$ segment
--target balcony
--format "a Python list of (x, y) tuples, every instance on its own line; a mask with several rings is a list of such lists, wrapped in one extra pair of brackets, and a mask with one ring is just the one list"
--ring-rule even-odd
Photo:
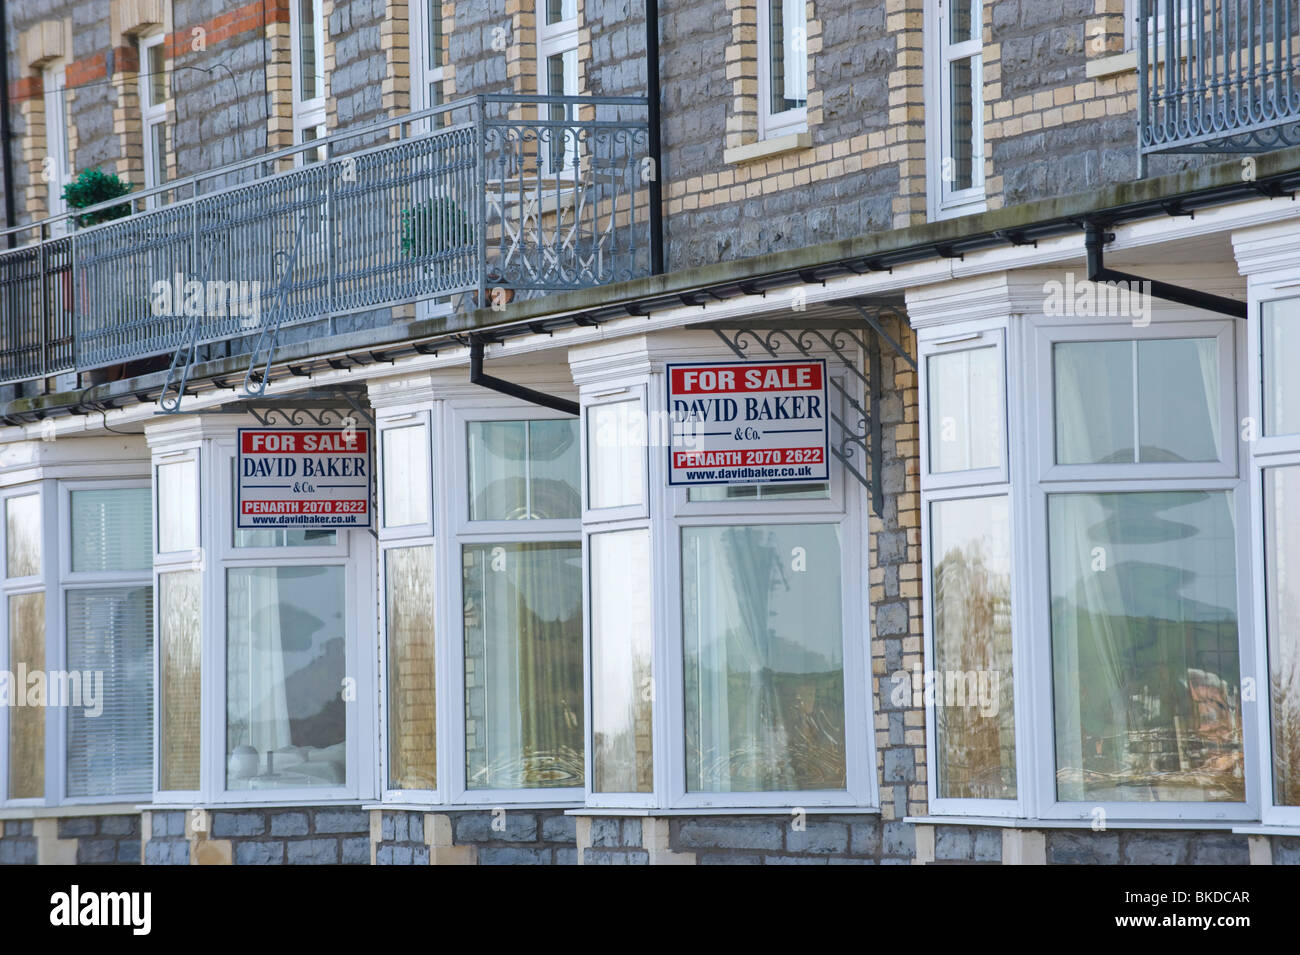
[(1169, 152), (1262, 152), (1300, 143), (1300, 0), (1138, 0), (1138, 114), (1140, 147), (1143, 154)]
[[(73, 372), (107, 375), (109, 368), (134, 363), (132, 371), (171, 369), (167, 385), (174, 402), (195, 362), (209, 355), (248, 355), (246, 388), (254, 390), (279, 341), (314, 339), (393, 324), (393, 306), (421, 301), (446, 310), (622, 281), (650, 274), (651, 265), (651, 178), (646, 101), (639, 98), (478, 96), (227, 166), (89, 209), (7, 231), (19, 245), (0, 254), (0, 382), (15, 383)], [(126, 216), (86, 228), (76, 227), (79, 216), (125, 205)]]

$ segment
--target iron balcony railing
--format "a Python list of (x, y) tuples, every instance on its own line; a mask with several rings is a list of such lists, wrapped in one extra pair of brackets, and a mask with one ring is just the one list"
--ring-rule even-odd
[[(649, 183), (655, 172), (648, 153), (647, 102), (641, 98), (479, 96), (247, 160), (94, 207), (6, 231), (24, 244), (0, 252), (0, 379), (7, 383), (99, 368), (171, 353), (220, 341), (234, 354), (273, 351), (279, 330), (303, 325), (310, 338), (392, 322), (389, 306), (419, 301), (484, 303), (627, 280), (650, 273)], [(131, 214), (90, 228), (76, 227), (86, 214), (127, 205)]]
[(1138, 113), (1141, 152), (1259, 152), (1300, 143), (1300, 0), (1139, 0), (1136, 33), (1139, 88)]

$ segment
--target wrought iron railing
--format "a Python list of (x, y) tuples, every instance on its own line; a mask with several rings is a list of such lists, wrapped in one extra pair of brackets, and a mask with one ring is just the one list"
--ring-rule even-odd
[(1138, 113), (1141, 152), (1257, 152), (1300, 144), (1300, 0), (1138, 0), (1136, 31), (1139, 88)]
[[(94, 369), (222, 340), (249, 354), (273, 345), (280, 328), (323, 322), (315, 337), (331, 333), (339, 316), (358, 315), (349, 328), (390, 321), (387, 307), (426, 300), (480, 303), (621, 281), (648, 274), (651, 265), (648, 142), (645, 99), (636, 98), (479, 96), (224, 167), (98, 206), (10, 230), (22, 245), (0, 251), (0, 381), (12, 382)], [(77, 217), (127, 203), (130, 215), (87, 228), (76, 228)]]

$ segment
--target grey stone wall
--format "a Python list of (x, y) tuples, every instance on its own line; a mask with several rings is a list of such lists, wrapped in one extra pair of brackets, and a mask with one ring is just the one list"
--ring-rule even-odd
[[(1104, 832), (1085, 830), (1051, 830), (1046, 833), (1047, 864), (1140, 865), (1245, 865), (1250, 863), (1248, 837), (1225, 832), (1199, 831), (1119, 830)], [(1286, 846), (1280, 854), (1275, 847), (1274, 861), (1289, 864), (1300, 862), (1296, 857), (1287, 858), (1288, 852)], [(1300, 843), (1300, 839), (1293, 839), (1286, 842)]]
[(140, 820), (139, 815), (113, 815), (109, 816), (81, 816), (58, 819), (57, 834), (59, 839), (77, 839), (76, 860), (78, 864), (120, 864), (139, 865), (141, 861)]
[(34, 865), (37, 861), (37, 841), (34, 834), (32, 820), (8, 820), (0, 824), (0, 865)]

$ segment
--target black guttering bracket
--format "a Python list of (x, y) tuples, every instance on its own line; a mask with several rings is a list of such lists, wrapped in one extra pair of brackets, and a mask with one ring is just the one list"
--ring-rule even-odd
[(576, 402), (542, 392), (483, 373), (483, 360), (484, 340), (482, 336), (473, 335), (469, 336), (470, 363), (470, 383), (537, 405), (553, 409), (577, 417), (580, 413), (580, 405)]
[(1089, 218), (1085, 223), (1085, 244), (1088, 281), (1095, 282), (1128, 284), (1130, 291), (1147, 288), (1152, 296), (1195, 308), (1219, 313), (1243, 320), (1248, 317), (1247, 303), (1223, 296), (1143, 277), (1106, 267), (1104, 263), (1104, 246), (1115, 238), (1115, 234), (1109, 231), (1106, 223)]

